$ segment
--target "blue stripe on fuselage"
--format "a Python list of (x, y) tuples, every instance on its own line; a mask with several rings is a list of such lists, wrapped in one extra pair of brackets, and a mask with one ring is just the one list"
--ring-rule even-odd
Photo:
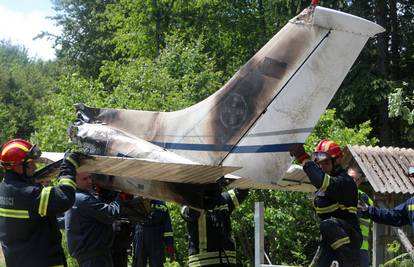
[(278, 144), (258, 145), (253, 145), (237, 146), (233, 149), (234, 145), (223, 145), (201, 144), (177, 143), (166, 143), (153, 141), (152, 143), (156, 145), (160, 146), (166, 149), (177, 150), (191, 150), (195, 151), (216, 152), (222, 152), (241, 153), (260, 153), (283, 152), (287, 152), (290, 146), (297, 143)]

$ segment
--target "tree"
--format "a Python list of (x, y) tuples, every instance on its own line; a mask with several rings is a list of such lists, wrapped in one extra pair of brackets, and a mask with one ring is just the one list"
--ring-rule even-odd
[(33, 123), (36, 119), (38, 114), (43, 111), (41, 103), (53, 89), (54, 80), (56, 73), (52, 71), (53, 63), (46, 63), (41, 61), (30, 59), (25, 48), (21, 46), (12, 44), (6, 41), (0, 41), (0, 123), (2, 126), (0, 133), (0, 142), (3, 143), (10, 139), (19, 137), (28, 139), (34, 128)]
[[(385, 28), (386, 32), (378, 35), (376, 39), (371, 40), (363, 51), (338, 92), (331, 106), (337, 108), (339, 117), (350, 125), (355, 125), (369, 119), (372, 119), (373, 134), (378, 136), (382, 145), (407, 146), (413, 146), (412, 128), (408, 122), (410, 107), (410, 100), (413, 96), (411, 88), (403, 84), (411, 84), (413, 77), (412, 71), (413, 63), (413, 28), (412, 21), (414, 12), (411, 2), (406, 0), (394, 1), (364, 1), (356, 0), (349, 7), (350, 12), (377, 22)], [(399, 99), (406, 99), (401, 102)]]
[(57, 14), (51, 18), (55, 20), (57, 25), (62, 27), (62, 33), (58, 36), (53, 36), (45, 32), (44, 35), (55, 39), (55, 47), (60, 47), (57, 51), (57, 57), (64, 62), (67, 67), (73, 68), (84, 76), (96, 78), (99, 76), (99, 70), (105, 60), (113, 60), (117, 57), (114, 47), (111, 43), (112, 31), (104, 14), (107, 5), (114, 2), (113, 0), (95, 1), (71, 0), (53, 0), (54, 9)]

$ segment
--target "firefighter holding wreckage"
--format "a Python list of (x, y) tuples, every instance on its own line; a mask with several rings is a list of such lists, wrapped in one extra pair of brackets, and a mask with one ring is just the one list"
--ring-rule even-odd
[(362, 237), (358, 221), (357, 215), (358, 193), (356, 184), (353, 180), (340, 165), (343, 153), (340, 147), (334, 142), (327, 139), (323, 139), (318, 144), (312, 158), (305, 152), (303, 145), (296, 144), (291, 146), (289, 150), (291, 155), (295, 157), (297, 161), (303, 164), (303, 169), (309, 178), (311, 182), (317, 189), (314, 200), (314, 204), (317, 214), (320, 219), (320, 226), (321, 240), (320, 245), (311, 266), (323, 267), (327, 266), (331, 266), (332, 262), (337, 261), (341, 267), (354, 267), (359, 266), (359, 251), (362, 241)]
[(1, 166), (5, 169), (5, 176), (0, 185), (0, 239), (7, 267), (34, 266), (67, 266), (63, 250), (61, 246), (61, 236), (55, 216), (71, 208), (74, 202), (76, 185), (75, 181), (76, 169), (80, 164), (81, 154), (75, 153), (66, 153), (60, 167), (60, 172), (57, 185), (44, 187), (34, 181), (33, 175), (36, 169), (36, 161), (40, 158), (41, 152), (37, 146), (23, 139), (14, 139), (4, 145), (0, 153)]
[(203, 198), (204, 204), (204, 209), (200, 209), (187, 206), (182, 206), (181, 215), (187, 224), (187, 229), (189, 237), (189, 267), (204, 266), (214, 267), (217, 266), (236, 266), (236, 253), (235, 244), (231, 229), (231, 214), (248, 195), (248, 190), (233, 189), (227, 192), (221, 193), (221, 186), (218, 184), (213, 184), (206, 193)]

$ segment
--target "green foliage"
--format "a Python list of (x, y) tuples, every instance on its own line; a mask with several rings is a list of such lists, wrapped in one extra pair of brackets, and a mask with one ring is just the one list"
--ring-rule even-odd
[(100, 68), (104, 60), (112, 59), (117, 56), (113, 52), (114, 48), (110, 42), (112, 35), (112, 29), (108, 27), (108, 23), (106, 18), (103, 14), (107, 5), (115, 1), (112, 0), (88, 1), (76, 0), (52, 0), (56, 14), (53, 18), (58, 26), (62, 27), (62, 32), (60, 36), (56, 36), (46, 33), (42, 34), (55, 39), (55, 46), (61, 48), (57, 51), (58, 58), (66, 64), (72, 69), (76, 69), (83, 75), (87, 77), (98, 77)]
[(314, 213), (309, 194), (294, 192), (286, 192), (266, 190), (251, 190), (249, 197), (233, 215), (233, 228), (237, 246), (238, 260), (244, 265), (253, 264), (254, 254), (254, 203), (262, 200), (265, 204), (264, 218), (265, 224), (265, 249), (273, 264), (304, 265), (311, 258), (317, 246), (318, 232), (318, 225), (314, 218)]
[(184, 108), (202, 100), (219, 88), (222, 82), (222, 73), (215, 70), (215, 62), (202, 52), (203, 48), (203, 43), (201, 39), (197, 40), (186, 45), (178, 36), (174, 35), (167, 38), (167, 45), (155, 60), (143, 59), (137, 60), (127, 65), (119, 66), (108, 66), (104, 73), (112, 73), (111, 79), (117, 81), (119, 85), (114, 90), (110, 96), (109, 105), (120, 108), (169, 111)]
[(44, 112), (42, 103), (52, 90), (54, 84), (53, 79), (54, 77), (50, 68), (54, 64), (29, 59), (25, 48), (5, 41), (0, 41), (0, 123), (1, 127), (0, 134), (0, 142), (3, 143), (9, 139), (18, 137), (23, 138), (28, 138), (34, 129), (33, 123), (39, 113)]
[(188, 248), (188, 238), (186, 229), (186, 225), (181, 217), (180, 212), (181, 207), (174, 203), (167, 203), (169, 210), (173, 228), (174, 238), (174, 242), (176, 261), (171, 263), (166, 264), (171, 267), (179, 266), (187, 266)]
[(348, 144), (371, 145), (376, 145), (379, 140), (375, 137), (369, 137), (371, 133), (372, 129), (370, 121), (364, 122), (358, 125), (353, 128), (348, 128), (343, 121), (335, 117), (336, 111), (335, 109), (327, 109), (323, 114), (317, 124), (308, 138), (305, 145), (308, 151), (313, 151), (313, 150), (321, 139), (327, 138), (332, 140), (338, 143), (341, 147), (345, 147)]
[(33, 135), (34, 141), (45, 151), (63, 151), (69, 147), (67, 129), (70, 123), (75, 120), (75, 110), (73, 105), (77, 103), (82, 103), (93, 106), (104, 106), (106, 95), (101, 84), (82, 78), (76, 74), (72, 74), (62, 78), (57, 84), (58, 89), (53, 96), (44, 104), (47, 111), (47, 113), (43, 113), (34, 123), (36, 130)]
[(388, 96), (389, 102), (389, 114), (391, 118), (400, 116), (407, 121), (409, 125), (414, 125), (414, 90), (405, 82), (403, 82), (401, 87), (396, 87), (392, 93)]
[[(406, 267), (413, 266), (413, 262), (409, 254), (410, 253), (404, 253), (400, 255), (389, 260), (383, 264), (380, 264), (380, 267)], [(397, 241), (395, 240), (391, 243), (387, 244), (387, 252), (390, 253), (394, 254), (395, 253), (399, 253), (401, 248), (401, 244)]]

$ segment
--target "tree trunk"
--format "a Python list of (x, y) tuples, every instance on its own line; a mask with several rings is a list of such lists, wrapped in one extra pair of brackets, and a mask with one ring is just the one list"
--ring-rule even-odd
[(259, 13), (260, 25), (262, 29), (262, 33), (264, 37), (267, 37), (266, 23), (265, 16), (265, 12), (262, 0), (258, 0), (258, 9)]
[[(387, 99), (383, 99), (378, 106), (378, 113), (380, 145), (384, 146), (388, 145), (392, 145), (392, 137), (391, 128), (388, 116), (388, 104)], [(377, 51), (378, 55), (377, 62), (377, 70), (381, 75), (383, 79), (388, 80), (388, 37), (387, 32), (381, 33), (377, 35)], [(377, 23), (382, 26), (386, 29), (388, 29), (387, 16), (387, 5), (385, 0), (377, 0), (375, 7), (375, 14)]]
[(401, 42), (399, 32), (399, 26), (397, 10), (397, 0), (389, 0), (390, 10), (390, 31), (391, 35), (390, 46), (391, 44), (390, 53), (390, 78), (393, 80), (398, 80), (401, 78), (400, 61), (400, 54)]
[(157, 0), (154, 0), (152, 1), (154, 12), (156, 26), (155, 24), (155, 36), (156, 52), (156, 56), (158, 56), (160, 51), (160, 33), (161, 15), (160, 8), (158, 5)]

